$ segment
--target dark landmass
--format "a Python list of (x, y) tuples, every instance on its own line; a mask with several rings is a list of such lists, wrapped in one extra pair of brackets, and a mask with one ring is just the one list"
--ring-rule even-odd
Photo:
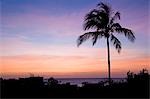
[(125, 82), (119, 81), (121, 82), (113, 82), (113, 79), (110, 85), (109, 86), (108, 82), (104, 82), (102, 81), (96, 84), (92, 84), (87, 82), (83, 82), (83, 86), (81, 87), (80, 87), (76, 85), (72, 85), (69, 83), (64, 84), (60, 84), (56, 79), (52, 78), (50, 78), (49, 77), (48, 82), (46, 85), (43, 81), (43, 77), (33, 77), (25, 78), (13, 79), (9, 79), (7, 80), (2, 78), (0, 79), (1, 89), (1, 98), (95, 98), (99, 97), (100, 98), (149, 98), (149, 84), (150, 76), (147, 70), (144, 69), (137, 74), (130, 72), (127, 73), (127, 81)]

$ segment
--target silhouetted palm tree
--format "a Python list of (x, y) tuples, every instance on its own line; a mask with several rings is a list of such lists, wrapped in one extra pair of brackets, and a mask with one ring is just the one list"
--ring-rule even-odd
[(109, 42), (111, 41), (117, 50), (119, 54), (121, 50), (121, 43), (117, 37), (113, 34), (122, 34), (126, 36), (129, 40), (133, 42), (135, 39), (134, 33), (129, 29), (125, 28), (124, 28), (117, 22), (115, 21), (120, 20), (120, 13), (118, 12), (115, 13), (108, 5), (101, 2), (101, 3), (98, 4), (96, 9), (94, 9), (88, 13), (85, 17), (84, 22), (84, 30), (89, 30), (93, 29), (95, 31), (89, 32), (87, 32), (80, 36), (79, 37), (77, 41), (77, 45), (79, 46), (80, 45), (85, 41), (90, 38), (92, 39), (93, 45), (94, 46), (97, 41), (97, 39), (106, 38), (107, 42), (108, 60), (108, 67), (109, 83), (109, 85), (111, 80), (110, 65), (110, 53)]

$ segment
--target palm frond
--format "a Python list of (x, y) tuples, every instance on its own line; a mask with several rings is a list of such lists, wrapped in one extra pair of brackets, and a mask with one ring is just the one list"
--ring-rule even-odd
[(101, 19), (100, 22), (103, 27), (103, 28), (107, 27), (107, 26), (109, 22), (109, 17), (108, 13), (100, 12), (99, 15)]
[(97, 31), (99, 32), (95, 32), (93, 38), (92, 37), (93, 45), (94, 46), (96, 44), (97, 40), (103, 37), (104, 37), (104, 32), (102, 31)]
[(94, 37), (93, 35), (92, 42), (93, 40), (93, 47), (97, 41), (98, 37), (98, 33), (96, 33)]
[(99, 11), (95, 9), (91, 11), (85, 16), (83, 27), (84, 30), (87, 30), (91, 28), (92, 29), (98, 28), (99, 21), (100, 19), (98, 15)]
[(118, 23), (113, 23), (111, 27), (112, 28), (122, 28), (120, 24)]
[(95, 19), (91, 20), (86, 21), (83, 25), (83, 29), (85, 30), (94, 29), (100, 28), (99, 25), (100, 27), (100, 23), (97, 23), (99, 22)]
[(113, 19), (119, 19), (120, 21), (120, 12), (116, 12), (114, 16), (113, 15)]
[(100, 12), (96, 9), (95, 9), (91, 11), (85, 15), (85, 20), (84, 18), (85, 21), (90, 20), (96, 18), (98, 18), (98, 13)]
[(112, 33), (110, 40), (111, 38), (111, 41), (117, 50), (119, 54), (121, 50), (121, 43)]
[(92, 37), (94, 32), (88, 32), (78, 37), (77, 41), (77, 45), (78, 47), (84, 42), (88, 39)]
[(90, 38), (92, 38), (93, 44), (94, 46), (98, 38), (104, 37), (103, 36), (103, 32), (99, 31), (94, 31), (96, 32), (88, 32), (78, 37), (77, 41), (77, 45), (78, 47), (84, 42)]
[(118, 23), (113, 23), (112, 25), (111, 23), (110, 30), (112, 32), (113, 32), (117, 29), (122, 28), (120, 24)]
[(101, 11), (103, 11), (109, 15), (110, 15), (111, 11), (110, 5), (109, 7), (108, 5), (101, 2), (102, 3), (100, 3), (97, 5)]
[(103, 12), (99, 11), (95, 9), (93, 10), (86, 15), (84, 21), (83, 28), (84, 30), (93, 29), (101, 29), (107, 26), (108, 22), (109, 22), (109, 18), (107, 14)]
[(112, 18), (110, 20), (110, 24), (113, 24), (115, 20), (119, 19), (120, 21), (120, 13), (118, 12), (116, 12)]
[(126, 37), (132, 42), (134, 42), (135, 38), (134, 33), (133, 34), (132, 30), (125, 28), (116, 28), (115, 31), (119, 33), (123, 33), (125, 36)]

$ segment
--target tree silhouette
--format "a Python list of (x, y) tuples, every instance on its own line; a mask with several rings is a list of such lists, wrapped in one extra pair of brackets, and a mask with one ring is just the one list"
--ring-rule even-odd
[(110, 64), (110, 47), (109, 42), (112, 42), (114, 46), (118, 52), (119, 54), (121, 50), (121, 43), (119, 39), (114, 35), (117, 34), (122, 34), (126, 37), (132, 42), (136, 39), (135, 38), (134, 34), (131, 29), (124, 28), (116, 21), (119, 20), (120, 20), (120, 13), (118, 12), (114, 12), (110, 7), (110, 6), (101, 2), (101, 3), (98, 4), (96, 9), (94, 9), (91, 11), (85, 16), (84, 23), (83, 27), (85, 31), (88, 30), (95, 30), (91, 32), (87, 32), (82, 35), (78, 37), (77, 41), (77, 45), (78, 47), (85, 41), (90, 38), (92, 39), (93, 46), (94, 46), (98, 39), (105, 38), (107, 41), (108, 60), (108, 67), (109, 83), (109, 85), (111, 81)]

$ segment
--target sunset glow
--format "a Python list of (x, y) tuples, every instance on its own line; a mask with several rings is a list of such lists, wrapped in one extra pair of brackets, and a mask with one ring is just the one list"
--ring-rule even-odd
[[(28, 76), (32, 73), (37, 76), (52, 77), (79, 77), (83, 78), (94, 77), (107, 77), (108, 66), (107, 65), (107, 54), (106, 41), (103, 39), (99, 40), (94, 47), (90, 41), (85, 42), (81, 47), (77, 47), (76, 41), (79, 35), (84, 34), (83, 27), (83, 23), (84, 17), (90, 10), (94, 8), (96, 4), (100, 2), (100, 0), (1, 0), (1, 13), (0, 17), (1, 21), (0, 42), (0, 69), (1, 73), (0, 76), (8, 78), (13, 77)], [(112, 77), (125, 77), (127, 72), (130, 70), (137, 73), (140, 69), (147, 68), (150, 72), (150, 45), (149, 41), (150, 35), (149, 36), (148, 13), (148, 0), (136, 0), (136, 2), (131, 0), (107, 0), (107, 2), (111, 4), (115, 11), (119, 11), (121, 14), (121, 19), (120, 23), (124, 26), (133, 30), (135, 34), (136, 38), (135, 42), (131, 43), (122, 36), (118, 35), (122, 43), (122, 49), (120, 54), (118, 54), (114, 47), (111, 44), (111, 65)]]

